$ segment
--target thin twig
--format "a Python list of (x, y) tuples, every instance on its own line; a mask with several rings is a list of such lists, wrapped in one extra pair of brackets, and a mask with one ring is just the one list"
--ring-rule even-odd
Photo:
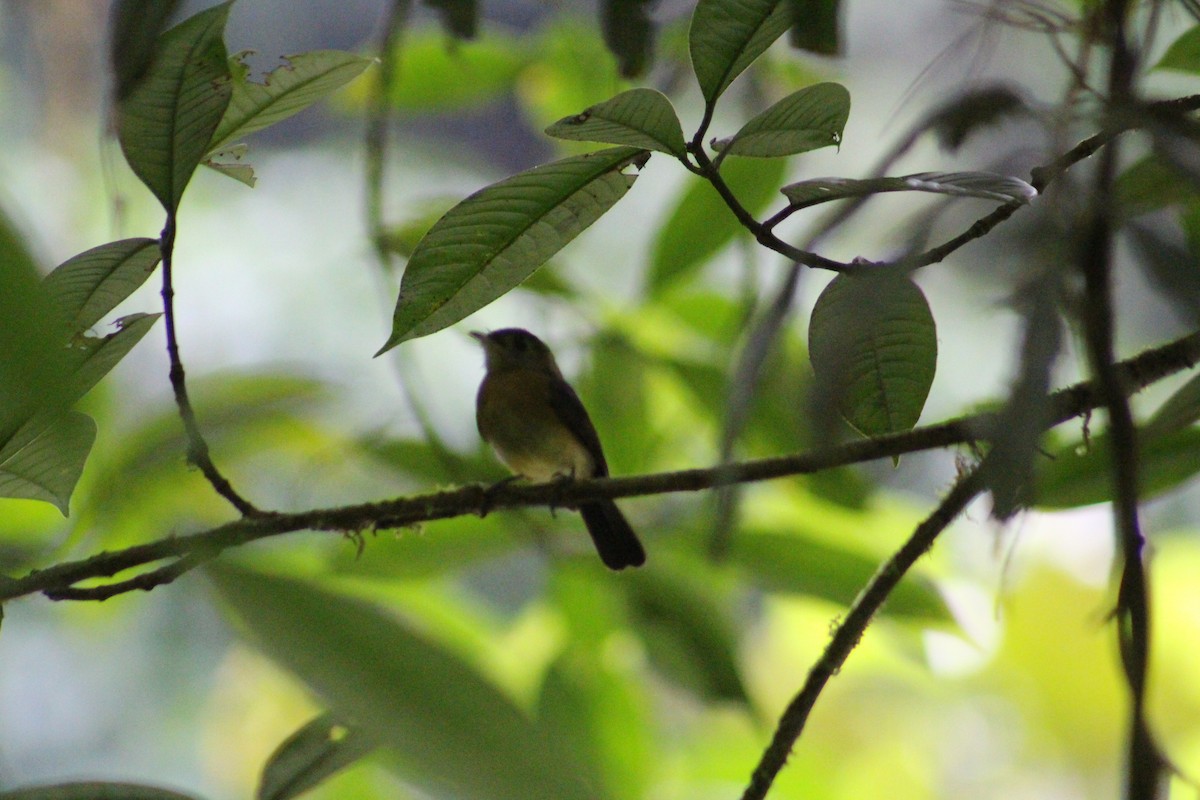
[(175, 212), (168, 211), (166, 224), (160, 238), (160, 246), (162, 270), (162, 284), (161, 295), (163, 303), (166, 344), (170, 367), (169, 378), (187, 439), (187, 461), (198, 467), (215, 491), (227, 500), (245, 517), (263, 513), (238, 493), (217, 468), (211, 458), (207, 443), (203, 436), (188, 394), (183, 366), (180, 356), (175, 323), (173, 277), (173, 253), (176, 229)]
[(378, 81), (368, 107), (364, 148), (365, 152), (366, 218), (369, 235), (379, 264), (388, 265), (388, 251), (385, 241), (383, 191), (389, 123), (389, 103), (398, 72), (398, 44), (411, 3), (410, 0), (393, 0), (384, 22), (380, 37), (379, 50), (380, 68)]
[(854, 601), (820, 657), (811, 669), (802, 688), (784, 711), (770, 743), (752, 774), (750, 782), (742, 796), (742, 800), (761, 800), (765, 798), (775, 778), (786, 763), (793, 746), (803, 731), (810, 713), (829, 679), (839, 671), (861, 638), (872, 619), (913, 564), (925, 553), (944, 530), (985, 487), (981, 466), (958, 480), (944, 500), (890, 559), (881, 566)]
[[(303, 530), (333, 531), (352, 534), (366, 530), (405, 527), (433, 520), (532, 506), (573, 507), (590, 500), (703, 490), (738, 483), (767, 480), (944, 447), (990, 439), (996, 426), (995, 414), (978, 414), (895, 434), (854, 441), (816, 451), (676, 472), (560, 483), (487, 487), (477, 485), (390, 501), (292, 513), (261, 513), (187, 536), (171, 536), (148, 543), (36, 570), (20, 578), (0, 577), (0, 602), (35, 593), (60, 592), (86, 580), (109, 577), (130, 569), (199, 552), (213, 558), (225, 549), (268, 537)], [(1167, 376), (1188, 369), (1200, 359), (1200, 331), (1118, 364), (1117, 375), (1124, 390), (1133, 393)], [(1101, 404), (1097, 387), (1083, 382), (1051, 394), (1047, 426), (1053, 426), (1089, 412)]]

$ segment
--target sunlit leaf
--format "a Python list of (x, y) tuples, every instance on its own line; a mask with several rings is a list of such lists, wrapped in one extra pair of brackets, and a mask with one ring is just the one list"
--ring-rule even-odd
[[(879, 567), (879, 562), (861, 554), (788, 534), (741, 531), (732, 541), (729, 559), (744, 569), (749, 580), (765, 590), (813, 596), (844, 605), (851, 603)], [(885, 616), (933, 621), (948, 621), (951, 617), (942, 596), (929, 580), (910, 574), (903, 579), (892, 593), (882, 611)]]
[[(698, 179), (691, 183), (669, 218), (663, 225), (654, 246), (648, 285), (653, 293), (658, 293), (669, 286), (686, 279), (739, 235), (749, 235), (710, 183)], [(788, 163), (781, 159), (762, 160), (737, 159), (723, 163), (720, 173), (741, 204), (753, 214), (759, 213), (776, 197)]]
[(1028, 203), (1038, 193), (1031, 185), (1017, 178), (982, 172), (932, 173), (928, 172), (893, 178), (855, 179), (827, 178), (807, 180), (785, 186), (782, 190), (794, 207), (802, 208), (834, 200), (888, 192), (917, 191), (1006, 202)]
[(230, 61), (232, 91), (228, 106), (208, 145), (207, 154), (221, 150), (246, 136), (298, 113), (354, 79), (373, 63), (373, 59), (335, 50), (326, 50), (302, 53), (284, 57), (286, 64), (271, 71), (261, 83), (250, 80), (249, 69), (241, 60), (244, 54), (235, 55)]
[(118, 136), (126, 158), (134, 172), (159, 200), (168, 212), (174, 212), (193, 173), (210, 148), (210, 141), (229, 103), (232, 91), (223, 33), (232, 0), (199, 13), (163, 34), (150, 68), (118, 107)]
[(937, 340), (934, 320), (922, 291), (906, 277), (838, 275), (822, 292), (813, 310), (809, 330), (809, 352), (820, 390), (829, 392), (841, 413), (853, 427), (868, 436), (911, 429), (918, 421), (934, 377), (937, 354)]
[(705, 101), (711, 106), (739, 74), (787, 30), (791, 22), (791, 11), (787, 0), (699, 0), (693, 16), (689, 36), (689, 46), (693, 67)]
[(339, 722), (330, 714), (324, 714), (308, 722), (285, 740), (272, 754), (264, 767), (256, 796), (258, 800), (289, 800), (318, 785), (332, 775), (357, 761), (375, 749), (376, 745), (357, 728), (350, 728)]
[(96, 437), (96, 423), (85, 414), (69, 410), (64, 414), (51, 416), (43, 415), (35, 416), (18, 429), (0, 448), (0, 497), (30, 499), (52, 503), (65, 517), (69, 512), (69, 502)]
[(612, 148), (539, 166), (486, 187), (459, 203), (436, 223), (415, 250), (406, 267), (394, 316), (392, 333), (377, 355), (404, 341), (432, 333), (461, 320), (517, 286), (548, 259), (611, 208), (630, 188), (637, 176), (623, 172), (629, 166), (641, 167), (648, 154), (633, 148)]
[(733, 137), (715, 142), (714, 147), (731, 155), (759, 157), (776, 157), (796, 154), (823, 147), (840, 145), (850, 109), (850, 95), (844, 87), (835, 83), (820, 83), (789, 95), (749, 121)]
[(254, 641), (267, 654), (306, 682), (339, 717), (354, 720), (364, 733), (392, 751), (394, 768), (404, 779), (435, 794), (447, 794), (466, 800), (583, 800), (597, 795), (582, 783), (573, 758), (467, 663), (375, 606), (324, 590), (315, 584), (255, 572), (226, 562), (209, 569), (215, 586)]
[(564, 139), (600, 142), (660, 151), (682, 157), (685, 153), (685, 143), (680, 123), (670, 102), (662, 93), (652, 89), (639, 88), (626, 91), (602, 103), (597, 104), (576, 115), (562, 119), (545, 129), (548, 135)]
[(44, 283), (58, 309), (67, 321), (71, 332), (77, 334), (87, 330), (143, 284), (153, 272), (161, 258), (157, 239), (136, 238), (117, 241), (98, 246), (72, 257), (46, 276)]

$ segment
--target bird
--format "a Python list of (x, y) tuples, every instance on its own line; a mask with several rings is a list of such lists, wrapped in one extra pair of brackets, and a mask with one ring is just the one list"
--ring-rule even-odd
[[(476, 420), (479, 433), (514, 475), (536, 482), (608, 477), (608, 466), (596, 430), (580, 398), (564, 378), (549, 347), (536, 336), (522, 328), (507, 328), (485, 333), (476, 331), (469, 334), (483, 346), (486, 371), (476, 397)], [(582, 502), (578, 509), (602, 562), (615, 571), (644, 564), (646, 556), (643, 546), (621, 511), (610, 498)]]

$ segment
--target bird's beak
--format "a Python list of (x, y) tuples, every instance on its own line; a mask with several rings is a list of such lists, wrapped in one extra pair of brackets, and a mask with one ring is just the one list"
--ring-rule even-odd
[(487, 334), (480, 331), (472, 331), (468, 334), (482, 345), (487, 339)]

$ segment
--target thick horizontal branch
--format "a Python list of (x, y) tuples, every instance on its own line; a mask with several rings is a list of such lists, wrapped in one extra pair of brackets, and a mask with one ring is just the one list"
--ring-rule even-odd
[[(479, 485), (388, 501), (292, 513), (262, 513), (190, 535), (167, 537), (153, 542), (37, 570), (21, 578), (0, 577), (0, 602), (39, 592), (56, 599), (103, 599), (112, 594), (113, 586), (76, 588), (78, 582), (114, 576), (128, 569), (186, 558), (185, 564), (160, 567), (156, 572), (170, 580), (226, 549), (260, 539), (301, 530), (355, 532), (409, 526), (423, 522), (529, 506), (575, 506), (589, 500), (705, 490), (727, 485), (774, 479), (992, 438), (996, 420), (993, 414), (977, 414), (894, 434), (854, 441), (821, 450), (735, 463), (724, 466), (645, 475), (549, 484), (507, 484), (491, 487)], [(1192, 367), (1200, 358), (1200, 331), (1115, 365), (1123, 385), (1131, 394), (1173, 373)], [(1051, 398), (1051, 426), (1097, 409), (1102, 402), (1096, 387), (1087, 381), (1054, 393)], [(121, 583), (120, 590), (149, 589), (166, 581), (135, 577)]]

